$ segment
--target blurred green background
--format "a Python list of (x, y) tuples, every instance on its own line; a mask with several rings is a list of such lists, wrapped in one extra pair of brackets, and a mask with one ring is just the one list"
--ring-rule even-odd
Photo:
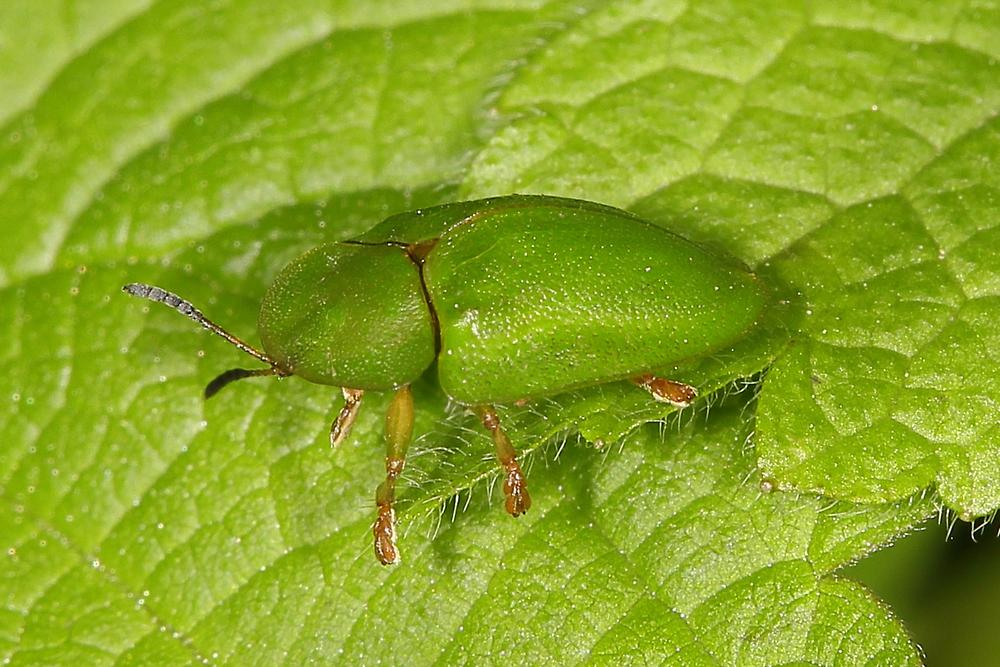
[(996, 633), (1000, 623), (1000, 540), (997, 536), (997, 523), (990, 523), (977, 530), (973, 539), (971, 524), (958, 521), (949, 529), (945, 522), (931, 521), (925, 528), (897, 541), (892, 547), (882, 550), (843, 570), (842, 574), (861, 581), (893, 609), (925, 651), (927, 664), (931, 666), (985, 666), (1000, 665)]

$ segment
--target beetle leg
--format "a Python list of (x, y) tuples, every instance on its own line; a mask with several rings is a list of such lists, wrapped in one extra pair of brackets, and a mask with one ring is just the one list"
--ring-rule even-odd
[(364, 392), (363, 390), (355, 389), (344, 387), (342, 390), (345, 402), (336, 419), (332, 422), (330, 432), (330, 443), (333, 448), (337, 448), (348, 436), (355, 420), (359, 409)]
[(526, 487), (526, 479), (516, 459), (516, 452), (509, 438), (500, 425), (499, 418), (492, 406), (479, 406), (475, 409), (483, 424), (492, 435), (496, 450), (497, 457), (505, 472), (503, 490), (506, 497), (505, 507), (508, 513), (515, 517), (525, 513), (531, 507), (531, 500)]
[(378, 515), (373, 527), (375, 552), (378, 559), (383, 565), (395, 564), (400, 560), (396, 544), (395, 517), (393, 505), (395, 500), (395, 484), (404, 467), (406, 452), (412, 436), (414, 417), (413, 399), (409, 386), (405, 385), (396, 390), (387, 414), (385, 435), (386, 439), (386, 456), (385, 460), (386, 478), (378, 487), (376, 493), (376, 504), (378, 508)]
[(673, 405), (680, 408), (688, 407), (697, 396), (698, 392), (694, 387), (686, 384), (654, 376), (650, 374), (645, 374), (632, 379), (633, 383), (649, 392), (655, 400)]

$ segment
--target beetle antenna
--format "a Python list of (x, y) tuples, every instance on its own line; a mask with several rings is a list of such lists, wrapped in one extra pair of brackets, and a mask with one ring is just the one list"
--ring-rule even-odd
[(220, 336), (236, 347), (271, 367), (260, 372), (237, 369), (223, 373), (206, 387), (206, 396), (209, 389), (214, 389), (213, 394), (231, 381), (252, 375), (266, 375), (270, 374), (282, 376), (290, 374), (280, 368), (277, 362), (263, 352), (258, 350), (227, 331), (207, 318), (188, 301), (170, 292), (158, 287), (141, 283), (130, 283), (121, 288), (128, 294), (166, 305), (176, 310), (210, 331)]
[(204, 398), (209, 399), (230, 383), (244, 378), (271, 375), (283, 375), (276, 369), (273, 367), (264, 369), (246, 369), (236, 368), (228, 370), (220, 374), (207, 384), (204, 390)]

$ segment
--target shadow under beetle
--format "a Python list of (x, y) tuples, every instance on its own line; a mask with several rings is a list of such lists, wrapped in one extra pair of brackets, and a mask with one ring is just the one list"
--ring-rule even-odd
[(334, 448), (346, 439), (366, 391), (394, 390), (386, 421), (386, 477), (376, 491), (377, 518), (373, 526), (376, 556), (382, 564), (397, 563), (394, 505), (396, 481), (402, 472), (413, 429), (414, 409), (409, 387), (437, 358), (440, 387), (452, 399), (473, 409), (492, 436), (503, 473), (506, 511), (516, 518), (532, 504), (515, 450), (493, 407), (625, 378), (649, 391), (654, 399), (685, 408), (698, 394), (694, 387), (655, 375), (658, 369), (712, 353), (746, 335), (760, 321), (768, 293), (748, 268), (624, 211), (592, 202), (546, 196), (512, 195), (439, 206), (392, 216), (355, 239), (323, 244), (297, 258), (281, 271), (263, 299), (258, 321), (262, 352), (210, 321), (189, 302), (158, 287), (135, 283), (123, 287), (127, 293), (171, 306), (268, 366), (260, 369), (229, 369), (206, 386), (206, 399), (232, 381), (253, 376), (298, 376), (310, 382), (341, 387), (345, 401), (329, 432)]

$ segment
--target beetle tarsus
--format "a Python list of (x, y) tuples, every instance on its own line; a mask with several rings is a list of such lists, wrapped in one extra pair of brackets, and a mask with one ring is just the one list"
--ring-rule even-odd
[(680, 408), (686, 408), (694, 401), (698, 394), (697, 390), (692, 386), (683, 383), (665, 379), (649, 374), (645, 374), (632, 379), (633, 383), (649, 392), (655, 400), (673, 405)]
[(506, 510), (512, 517), (517, 517), (527, 512), (531, 505), (531, 500), (526, 487), (526, 479), (518, 463), (515, 459), (505, 466), (506, 474), (503, 486), (503, 490), (506, 498), (505, 505)]
[(378, 515), (373, 527), (375, 555), (382, 565), (394, 565), (400, 562), (399, 552), (396, 546), (395, 514), (391, 504), (379, 505)]
[(343, 387), (342, 391), (345, 402), (338, 415), (331, 425), (330, 432), (330, 439), (331, 447), (335, 449), (347, 439), (356, 418), (365, 391)]
[(505, 472), (505, 476), (502, 488), (506, 498), (505, 507), (508, 513), (515, 517), (523, 514), (531, 507), (531, 500), (527, 490), (526, 477), (522, 471), (516, 457), (516, 452), (509, 438), (501, 426), (499, 418), (494, 408), (490, 406), (480, 406), (475, 409), (485, 428), (490, 431), (495, 445), (497, 457)]

